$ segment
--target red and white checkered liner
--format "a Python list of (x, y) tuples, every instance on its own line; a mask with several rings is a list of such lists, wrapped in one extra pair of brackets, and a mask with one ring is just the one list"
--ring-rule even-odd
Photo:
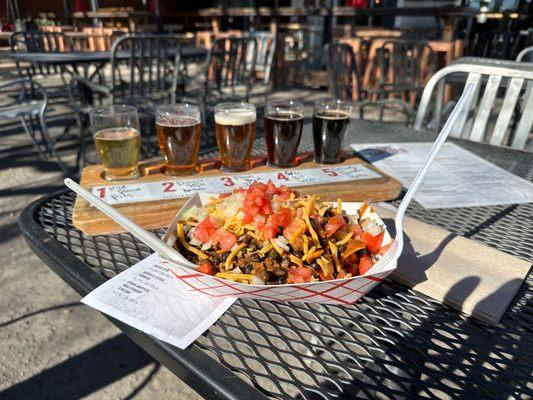
[[(179, 283), (189, 291), (215, 297), (244, 297), (280, 301), (296, 301), (347, 305), (355, 302), (370, 291), (396, 268), (396, 261), (383, 265), (378, 262), (364, 276), (321, 282), (298, 284), (270, 285), (262, 285), (244, 284), (212, 276), (178, 265), (166, 260), (162, 261), (177, 278)], [(201, 193), (191, 198), (181, 209), (165, 234), (164, 241), (172, 244), (176, 238), (175, 234), (177, 222), (186, 211), (195, 205), (200, 206), (206, 203), (210, 197), (215, 195)], [(343, 203), (343, 207), (348, 214), (356, 214), (363, 203)], [(384, 225), (382, 221), (377, 214), (368, 210), (364, 216), (374, 219), (379, 225)], [(386, 231), (383, 244), (388, 244), (391, 240), (390, 235)]]

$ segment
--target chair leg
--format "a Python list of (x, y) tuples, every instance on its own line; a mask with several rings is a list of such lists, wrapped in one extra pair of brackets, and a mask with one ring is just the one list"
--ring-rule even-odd
[(33, 144), (39, 155), (44, 158), (45, 154), (42, 150), (40, 145), (39, 144), (35, 135), (35, 132), (31, 123), (29, 127), (27, 122), (23, 116), (20, 117), (21, 124), (24, 130), (29, 136), (32, 141)]
[(71, 172), (69, 170), (65, 165), (61, 159), (55, 148), (54, 144), (51, 138), (48, 134), (46, 123), (44, 119), (44, 110), (39, 113), (38, 117), (41, 133), (47, 145), (52, 156), (53, 156), (63, 172), (63, 174), (67, 177), (71, 176)]

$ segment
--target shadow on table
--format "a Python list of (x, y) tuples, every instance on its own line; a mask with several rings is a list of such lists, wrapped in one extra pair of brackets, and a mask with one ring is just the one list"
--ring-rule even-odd
[[(521, 288), (498, 326), (491, 326), (461, 315), (444, 305), (438, 305), (428, 313), (420, 313), (416, 321), (410, 321), (410, 331), (404, 326), (398, 328), (397, 335), (388, 335), (387, 340), (379, 340), (379, 346), (383, 352), (373, 359), (371, 363), (357, 375), (352, 383), (343, 387), (339, 399), (349, 399), (362, 396), (372, 398), (377, 396), (409, 398), (416, 396), (440, 397), (444, 396), (476, 398), (517, 398), (529, 390), (527, 386), (533, 371), (531, 361), (533, 354), (528, 336), (530, 328), (527, 322), (522, 327), (518, 314), (531, 314), (533, 300), (524, 298), (531, 288), (527, 280)], [(452, 296), (454, 292), (473, 291), (479, 283), (479, 278), (473, 276), (463, 279), (451, 288), (446, 296)], [(490, 304), (517, 282), (509, 281), (501, 286), (499, 290), (478, 303), (476, 310)], [(390, 321), (394, 326), (399, 323)]]
[(124, 399), (131, 399), (146, 385), (159, 369), (160, 365), (154, 363), (153, 359), (124, 334), (119, 334), (83, 352), (6, 389), (0, 393), (0, 398), (4, 400), (57, 399), (77, 399), (87, 396), (112, 383), (152, 363), (153, 367), (148, 376)]

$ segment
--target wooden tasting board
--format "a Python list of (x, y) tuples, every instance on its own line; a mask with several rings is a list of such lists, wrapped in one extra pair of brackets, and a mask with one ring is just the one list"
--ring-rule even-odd
[[(392, 200), (399, 196), (402, 190), (402, 184), (396, 180), (358, 158), (354, 157), (334, 166), (344, 165), (363, 164), (375, 171), (382, 177), (380, 178), (296, 187), (301, 194), (316, 194), (323, 200), (336, 201), (337, 198), (341, 198), (345, 201), (367, 201), (371, 202)], [(187, 199), (160, 200), (113, 205), (116, 209), (138, 224), (146, 229), (153, 229), (167, 227)], [(102, 213), (78, 196), (76, 200), (72, 218), (73, 225), (87, 235), (104, 235), (124, 232), (125, 230)], [(106, 181), (102, 176), (103, 165), (92, 165), (84, 168), (79, 185), (89, 190), (96, 186), (101, 186), (117, 184), (117, 182)], [(157, 168), (156, 172), (151, 172), (138, 179), (130, 181), (121, 181), (120, 184), (175, 180), (180, 178), (166, 176)], [(189, 179), (197, 177), (230, 176), (232, 174), (223, 172), (217, 169), (211, 169), (191, 176), (187, 176), (182, 179)], [(251, 172), (256, 173), (277, 171), (278, 169), (264, 165), (253, 168)], [(305, 162), (293, 169), (302, 169), (320, 166), (326, 167), (329, 165), (321, 165), (314, 162)]]

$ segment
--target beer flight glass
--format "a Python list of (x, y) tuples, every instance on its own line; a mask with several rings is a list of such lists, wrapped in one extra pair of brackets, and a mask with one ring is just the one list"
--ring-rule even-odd
[(342, 145), (349, 125), (352, 106), (348, 103), (338, 100), (322, 100), (315, 103), (313, 113), (313, 118), (312, 123), (315, 152), (315, 162), (323, 164), (330, 164), (342, 162)]
[(249, 169), (250, 165), (249, 161), (256, 129), (256, 108), (253, 104), (247, 103), (221, 103), (215, 106), (215, 131), (222, 162), (222, 169), (226, 171), (245, 171)]
[(165, 166), (164, 171), (167, 175), (176, 176), (193, 173), (196, 169), (198, 161), (198, 156), (202, 126), (200, 110), (198, 106), (189, 104), (158, 105), (156, 112), (156, 130), (160, 148), (165, 160)]
[(135, 107), (127, 105), (115, 105), (95, 108), (90, 114), (90, 118), (95, 145), (104, 165), (104, 178), (107, 180), (120, 180), (135, 179), (139, 177), (138, 165), (140, 150), (140, 130), (139, 126), (138, 113)]
[(296, 158), (298, 146), (301, 138), (304, 118), (304, 107), (302, 103), (291, 101), (285, 102), (275, 102), (267, 104), (264, 122), (265, 138), (268, 155), (268, 164), (275, 167), (281, 167), (283, 168), (296, 166)]

